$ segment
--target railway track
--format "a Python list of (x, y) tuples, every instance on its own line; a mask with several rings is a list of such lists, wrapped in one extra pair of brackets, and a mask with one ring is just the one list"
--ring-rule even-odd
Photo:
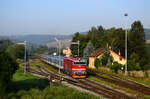
[(107, 87), (96, 82), (88, 79), (79, 79), (79, 82), (85, 85), (86, 85), (90, 86), (92, 91), (95, 91), (95, 93), (102, 94), (105, 96), (106, 96), (112, 99), (136, 99), (136, 97), (129, 96), (121, 92), (115, 90)]
[[(98, 71), (94, 72), (96, 71), (88, 70), (88, 74), (89, 73), (97, 78), (101, 79), (105, 81), (119, 85), (123, 87), (132, 89), (140, 92), (146, 94), (150, 95), (150, 88), (142, 84), (126, 79), (123, 79), (119, 77), (112, 75), (108, 74)], [(107, 76), (108, 77), (100, 76), (103, 75)]]
[[(64, 80), (70, 84), (71, 84), (78, 87), (88, 90), (97, 94), (101, 95), (110, 99), (139, 99), (139, 98), (127, 95), (127, 94), (120, 92), (105, 86), (98, 83), (94, 81), (87, 79), (72, 79), (64, 77)], [(49, 79), (49, 77), (60, 80), (62, 76), (60, 76), (57, 72), (53, 72), (48, 70), (42, 66), (37, 66), (38, 70), (39, 71), (35, 71), (35, 70), (30, 68), (30, 65), (28, 61), (28, 67), (27, 71), (31, 73), (36, 75), (40, 75), (41, 76)], [(61, 72), (63, 72), (62, 70)]]
[[(132, 97), (125, 94), (117, 91), (113, 89), (107, 87), (103, 85), (97, 83), (91, 80), (87, 79), (73, 79), (75, 80), (69, 79), (64, 77), (64, 80), (69, 83), (75, 86), (77, 86), (84, 89), (91, 91), (97, 94), (103, 95), (105, 97), (112, 99), (137, 99), (136, 97)], [(42, 66), (38, 66), (36, 67), (40, 70), (38, 71), (30, 70), (30, 72), (35, 73), (39, 75), (40, 75), (44, 76), (48, 78), (49, 75), (52, 75), (50, 76), (56, 79), (61, 79), (59, 78), (63, 77), (58, 74), (54, 72), (49, 71), (43, 67)]]
[[(108, 82), (113, 83), (120, 86), (127, 88), (131, 88), (130, 89), (138, 91), (142, 93), (150, 95), (150, 88), (144, 85), (130, 80), (124, 79), (121, 78), (113, 75), (107, 74), (106, 73), (97, 71), (96, 73), (92, 71), (87, 70), (89, 71), (87, 72), (91, 74), (90, 75), (96, 76), (95, 77), (103, 80)], [(103, 75), (107, 76), (109, 77), (100, 76)], [(62, 70), (61, 72), (63, 72)]]

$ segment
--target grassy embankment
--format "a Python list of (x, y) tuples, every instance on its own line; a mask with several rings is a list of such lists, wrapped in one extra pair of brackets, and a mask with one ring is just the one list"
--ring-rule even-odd
[(150, 87), (150, 77), (132, 77), (119, 74), (118, 74), (114, 72), (108, 72), (103, 70), (99, 70), (98, 68), (98, 72), (99, 71), (109, 74), (117, 76), (121, 78), (127, 79), (135, 81), (139, 83), (141, 83)]
[(25, 76), (23, 72), (22, 64), (20, 64), (20, 66), (16, 73), (14, 74), (12, 82), (10, 85), (10, 87), (8, 89), (7, 96), (4, 98), (9, 99), (43, 99), (47, 98), (54, 99), (99, 99), (99, 98), (90, 94), (81, 92), (67, 87), (62, 85), (50, 86), (49, 85), (49, 81), (47, 79), (39, 78), (36, 77), (31, 75), (28, 73), (27, 72)]

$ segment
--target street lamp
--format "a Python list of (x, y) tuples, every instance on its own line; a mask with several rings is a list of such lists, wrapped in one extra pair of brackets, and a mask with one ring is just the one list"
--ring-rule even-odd
[[(61, 64), (61, 55), (60, 57), (61, 49), (61, 45), (60, 41), (56, 38), (54, 38), (58, 44), (59, 48), (59, 66), (60, 66), (62, 65)], [(61, 67), (59, 67), (59, 69), (58, 73), (60, 74), (60, 68)]]
[(127, 21), (128, 14), (126, 12), (124, 15), (126, 18), (125, 31), (125, 57), (126, 61), (125, 68), (125, 75), (127, 75), (127, 23), (128, 19)]
[(26, 73), (26, 46), (27, 44), (26, 43), (28, 42), (24, 41), (24, 43), (18, 43), (16, 44), (24, 45), (25, 49), (24, 54), (24, 76)]

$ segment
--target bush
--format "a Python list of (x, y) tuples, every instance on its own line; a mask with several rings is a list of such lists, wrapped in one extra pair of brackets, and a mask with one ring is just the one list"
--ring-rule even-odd
[(150, 65), (146, 65), (144, 66), (143, 66), (140, 68), (144, 71), (146, 71), (150, 69)]
[(131, 71), (136, 70), (137, 71), (141, 70), (141, 68), (139, 64), (139, 63), (134, 62), (133, 60), (129, 60), (128, 63), (128, 70)]
[(141, 70), (145, 71), (150, 69), (150, 58), (148, 57), (142, 57), (142, 59), (138, 62), (140, 62)]
[(101, 62), (99, 58), (97, 58), (96, 57), (95, 62), (94, 64), (97, 69), (101, 64)]
[(109, 67), (113, 70), (115, 70), (113, 71), (117, 73), (118, 70), (122, 70), (120, 69), (124, 66), (118, 63), (119, 62), (114, 62), (113, 65), (109, 65), (108, 67)]
[(67, 87), (58, 85), (59, 86), (50, 86), (52, 87), (47, 86), (47, 87), (41, 90), (37, 88), (33, 88), (29, 90), (20, 90), (17, 92), (10, 93), (4, 98), (9, 99), (13, 99), (11, 98), (18, 99), (98, 99), (100, 98), (93, 95), (87, 93), (81, 92), (78, 91)]
[(144, 71), (149, 69), (149, 64), (148, 66), (149, 62), (148, 64), (149, 60), (147, 56), (147, 59), (146, 57), (142, 57), (140, 61), (139, 59), (140, 66), (142, 71), (143, 70)]

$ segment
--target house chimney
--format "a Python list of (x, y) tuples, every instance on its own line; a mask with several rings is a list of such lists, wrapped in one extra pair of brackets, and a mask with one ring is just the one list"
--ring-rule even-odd
[(120, 49), (118, 54), (121, 56)]

